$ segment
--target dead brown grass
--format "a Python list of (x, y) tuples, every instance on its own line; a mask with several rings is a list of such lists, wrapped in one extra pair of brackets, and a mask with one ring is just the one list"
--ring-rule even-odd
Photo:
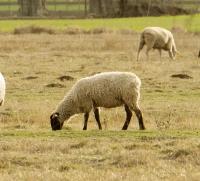
[(41, 27), (37, 26), (27, 26), (25, 27), (15, 28), (13, 33), (17, 35), (22, 34), (42, 34), (40, 33), (54, 34), (56, 33), (55, 30), (48, 28)]
[[(136, 62), (136, 52), (139, 38), (139, 34), (113, 32), (109, 33), (103, 33), (79, 34), (75, 33), (59, 34), (43, 34), (0, 35), (1, 40), (0, 49), (0, 70), (5, 76), (7, 84), (7, 90), (5, 106), (1, 108), (0, 121), (1, 132), (13, 130), (20, 132), (25, 130), (36, 131), (40, 129), (50, 131), (49, 116), (55, 107), (65, 94), (78, 79), (98, 72), (111, 71), (129, 71), (134, 72), (142, 79), (141, 105), (147, 130), (181, 130), (198, 131), (200, 127), (199, 119), (200, 113), (199, 103), (200, 99), (199, 73), (200, 65), (197, 56), (199, 42), (196, 35), (178, 32), (174, 34), (178, 48), (182, 56), (178, 56), (176, 61), (170, 61), (167, 53), (163, 53), (162, 61), (159, 61), (159, 54), (155, 51), (150, 53), (150, 61), (145, 61), (145, 55), (142, 54), (140, 62)], [(14, 135), (8, 138), (0, 135), (0, 174), (2, 180), (43, 180), (47, 178), (51, 180), (134, 180), (171, 180), (199, 180), (199, 156), (200, 140), (192, 136), (188, 138), (162, 138), (148, 139), (144, 137), (139, 139), (130, 137), (121, 139), (117, 137), (109, 138), (90, 138), (28, 137), (22, 137), (18, 138)], [(101, 109), (101, 122), (104, 130), (120, 130), (124, 122), (125, 117), (124, 108), (108, 109)], [(83, 115), (78, 115), (65, 124), (65, 133), (68, 129), (77, 130), (82, 130)], [(132, 132), (138, 129), (138, 124), (134, 114), (129, 128)], [(98, 128), (91, 113), (88, 125), (89, 130)], [(172, 74), (187, 74), (193, 79), (185, 79), (171, 78)], [(60, 77), (74, 78), (70, 80), (60, 81)]]
[(85, 138), (79, 139), (74, 139), (64, 138), (66, 139), (52, 138), (49, 140), (36, 140), (32, 138), (27, 139), (18, 139), (18, 145), (14, 139), (1, 140), (0, 153), (1, 151), (0, 168), (1, 179), (6, 180), (10, 180), (14, 179), (19, 180), (31, 180), (35, 179), (40, 180), (47, 178), (50, 180), (69, 180), (98, 180), (102, 178), (106, 178), (106, 180), (133, 180), (180, 180), (184, 179), (189, 180), (196, 180), (199, 176), (199, 167), (200, 163), (199, 156), (199, 147), (200, 143), (198, 139), (192, 140), (182, 140), (176, 139), (175, 144), (173, 139), (164, 139), (160, 140), (154, 139), (150, 141), (149, 140), (125, 139), (118, 140), (114, 138), (110, 138), (98, 139), (98, 144), (96, 139), (91, 139), (89, 140)]
[[(139, 34), (128, 34), (124, 35), (116, 32), (108, 34), (102, 34), (90, 35), (92, 34), (72, 35), (59, 34), (53, 35), (44, 34), (38, 35), (23, 35), (19, 36), (13, 35), (1, 35), (2, 44), (0, 44), (0, 67), (7, 80), (8, 91), (6, 104), (4, 110), (6, 117), (7, 122), (14, 122), (18, 119), (22, 122), (32, 122), (37, 124), (44, 123), (46, 124), (50, 113), (58, 102), (77, 79), (99, 72), (108, 71), (130, 71), (134, 72), (140, 76), (142, 80), (142, 87), (141, 106), (144, 111), (147, 127), (152, 128), (162, 127), (178, 129), (179, 128), (199, 128), (199, 123), (198, 119), (199, 111), (198, 105), (199, 73), (199, 63), (195, 53), (197, 49), (192, 42), (196, 40), (196, 36), (191, 34), (179, 33), (175, 34), (177, 46), (182, 55), (177, 57), (177, 61), (170, 61), (168, 57), (167, 53), (163, 53), (162, 61), (158, 61), (158, 52), (151, 52), (150, 61), (146, 63), (144, 54), (142, 54), (140, 62), (135, 61), (137, 46), (139, 38)], [(115, 121), (119, 120), (121, 125), (124, 118), (123, 109), (119, 108), (114, 110), (102, 111), (102, 115), (108, 122), (107, 129), (116, 127)], [(185, 74), (190, 76), (194, 79), (175, 79), (170, 76), (175, 74)], [(62, 76), (75, 78), (70, 81), (66, 81), (62, 82), (57, 78)], [(42, 116), (44, 119), (41, 120), (40, 110), (44, 110)], [(82, 116), (78, 116), (77, 122), (79, 126), (81, 117)], [(31, 102), (31, 107), (25, 106)], [(136, 128), (135, 124), (131, 125)], [(117, 126), (118, 130), (121, 127)]]
[(132, 34), (136, 33), (132, 30), (128, 29), (123, 29), (115, 30), (103, 27), (99, 27), (90, 29), (85, 29), (78, 27), (74, 26), (68, 27), (64, 30), (62, 30), (50, 28), (40, 26), (36, 26), (32, 25), (30, 26), (28, 26), (16, 28), (14, 29), (13, 34), (17, 35), (24, 34), (51, 34), (66, 34), (71, 35), (88, 34), (92, 34), (96, 35), (101, 34), (113, 34), (111, 33), (123, 34), (127, 35), (128, 34)]

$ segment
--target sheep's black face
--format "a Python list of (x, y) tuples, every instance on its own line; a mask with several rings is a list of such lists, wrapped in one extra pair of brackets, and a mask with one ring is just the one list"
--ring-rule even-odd
[(63, 123), (60, 123), (59, 118), (59, 113), (53, 113), (50, 117), (50, 119), (52, 130), (61, 130), (63, 125)]

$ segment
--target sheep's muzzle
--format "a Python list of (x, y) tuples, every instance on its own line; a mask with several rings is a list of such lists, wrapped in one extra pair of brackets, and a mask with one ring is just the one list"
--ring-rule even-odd
[(50, 118), (51, 126), (52, 130), (61, 130), (63, 125), (64, 124), (60, 123), (59, 118), (59, 114), (57, 113), (55, 113), (51, 115)]

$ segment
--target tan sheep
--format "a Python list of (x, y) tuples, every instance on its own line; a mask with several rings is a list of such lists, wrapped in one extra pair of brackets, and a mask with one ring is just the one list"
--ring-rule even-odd
[(125, 130), (127, 129), (132, 116), (132, 111), (134, 111), (138, 119), (139, 123), (139, 127), (141, 130), (145, 129), (143, 122), (142, 112), (140, 110), (139, 106), (140, 90), (141, 82), (139, 78), (135, 74), (127, 72), (106, 72), (98, 74), (89, 77), (83, 78), (76, 82), (75, 84), (60, 103), (50, 117), (50, 121), (52, 130), (58, 130), (62, 129), (64, 121), (68, 119), (75, 114), (84, 113), (84, 125), (83, 130), (87, 130), (87, 124), (90, 111), (93, 109), (94, 113), (99, 129), (102, 129), (99, 116), (99, 112), (98, 107), (111, 108), (118, 107), (123, 105), (125, 107), (126, 115), (126, 120), (122, 129)]
[(145, 44), (147, 46), (146, 51), (147, 61), (149, 58), (149, 51), (152, 49), (156, 49), (159, 51), (160, 55), (160, 60), (161, 58), (161, 51), (163, 50), (168, 51), (169, 55), (169, 56), (171, 59), (175, 59), (175, 54), (176, 56), (177, 51), (174, 39), (172, 34), (169, 30), (159, 27), (146, 27), (142, 32), (140, 37), (140, 41), (138, 50), (137, 55), (137, 62), (139, 59), (140, 52), (143, 48)]

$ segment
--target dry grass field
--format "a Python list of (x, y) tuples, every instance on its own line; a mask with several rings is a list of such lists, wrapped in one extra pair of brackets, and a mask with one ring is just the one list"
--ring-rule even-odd
[[(162, 61), (159, 60), (159, 55), (157, 51), (150, 52), (150, 61), (145, 61), (145, 56), (143, 51), (140, 61), (136, 63), (136, 54), (139, 37), (138, 33), (127, 31), (85, 34), (79, 33), (71, 34), (67, 33), (55, 34), (27, 34), (15, 35), (10, 33), (6, 34), (0, 34), (0, 69), (7, 81), (7, 90), (5, 106), (0, 108), (0, 180), (111, 180), (115, 181), (134, 180), (175, 180), (179, 181), (186, 180), (199, 180), (200, 176), (200, 83), (200, 60), (197, 56), (200, 45), (200, 35), (189, 33), (176, 29), (174, 34), (178, 49), (182, 54), (174, 61), (170, 60), (167, 53), (163, 52)], [(144, 122), (147, 129), (143, 131), (138, 131), (138, 123), (134, 114), (131, 122), (128, 131), (121, 131), (125, 118), (124, 108), (108, 109), (102, 109), (100, 113), (103, 131), (98, 130), (92, 112), (88, 124), (88, 131), (82, 131), (83, 115), (77, 115), (66, 122), (62, 131), (51, 131), (49, 117), (56, 106), (73, 84), (80, 78), (103, 71), (128, 71), (136, 73), (142, 79), (141, 100), (141, 106), (144, 116)], [(186, 79), (171, 77), (176, 74), (185, 74), (191, 77)]]

